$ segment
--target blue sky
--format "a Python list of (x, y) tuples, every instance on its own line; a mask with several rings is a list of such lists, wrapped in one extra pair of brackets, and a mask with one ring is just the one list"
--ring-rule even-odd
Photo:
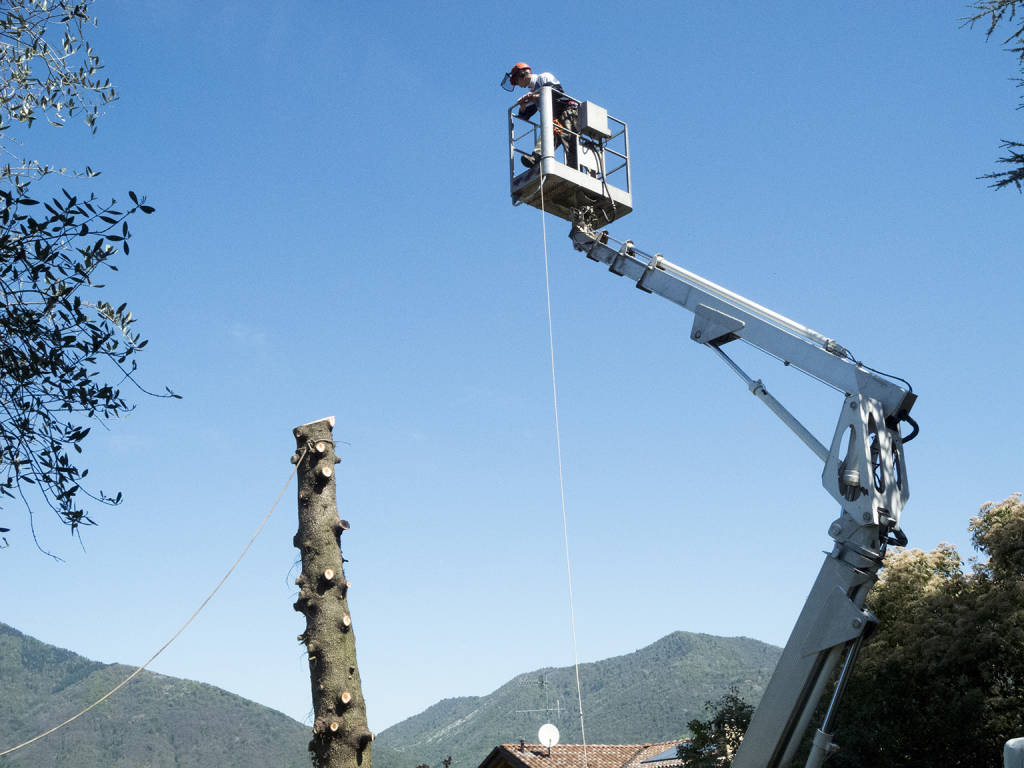
[[(946, 540), (968, 552), (967, 521), (981, 503), (1021, 490), (1021, 292), (1020, 195), (989, 190), (976, 176), (992, 170), (1000, 139), (1022, 137), (1013, 58), (979, 30), (959, 29), (963, 3), (668, 2), (560, 4), (558, 12), (494, 3), (104, 2), (92, 40), (122, 94), (91, 137), (84, 128), (31, 129), (28, 150), (57, 164), (102, 169), (92, 188), (100, 195), (146, 194), (158, 212), (134, 223), (131, 255), (107, 282), (112, 301), (127, 300), (150, 344), (141, 359), (143, 382), (184, 394), (183, 401), (144, 400), (130, 417), (90, 436), (84, 457), (98, 486), (125, 492), (125, 502), (84, 533), (86, 552), (44, 513), (36, 516), (38, 535), (65, 563), (38, 554), (17, 506), (3, 511), (15, 534), (0, 560), (8, 579), (0, 619), (26, 633), (101, 661), (140, 664), (178, 628), (235, 559), (289, 476), (293, 426), (333, 414), (342, 462), (338, 475), (352, 613), (371, 729), (379, 731), (445, 697), (487, 693), (518, 672), (572, 663), (552, 407), (540, 213), (509, 205), (502, 74), (519, 59), (558, 75), (572, 93), (595, 101), (630, 124), (635, 211), (611, 231), (836, 339), (868, 363), (914, 383), (921, 434), (906, 450), (911, 497), (902, 520), (914, 546), (929, 549)], [(553, 317), (579, 655), (584, 662), (630, 652), (674, 630), (750, 636), (782, 646), (822, 560), (836, 506), (820, 485), (820, 462), (712, 355), (687, 340), (692, 317), (572, 252), (564, 221), (548, 218)], [(300, 616), (294, 610), (294, 485), (245, 561), (193, 625), (151, 667), (158, 672), (212, 683), (303, 720), (311, 709)], [(748, 370), (829, 443), (842, 397), (767, 359), (748, 358)]]

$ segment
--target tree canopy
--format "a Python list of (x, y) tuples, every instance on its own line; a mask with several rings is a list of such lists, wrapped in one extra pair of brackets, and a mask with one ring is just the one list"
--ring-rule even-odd
[[(969, 5), (970, 15), (963, 19), (965, 26), (973, 27), (979, 23), (987, 24), (986, 39), (990, 39), (998, 31), (997, 39), (1001, 39), (1002, 44), (1009, 46), (1007, 50), (1015, 54), (1020, 72), (1024, 76), (1024, 13), (1018, 14), (1019, 10), (1024, 11), (1024, 0), (981, 0)], [(1024, 142), (1003, 139), (1000, 147), (1008, 152), (996, 162), (1011, 166), (1009, 170), (1001, 171), (985, 174), (982, 178), (991, 180), (991, 186), (995, 188), (1015, 186), (1019, 192), (1024, 192)], [(1018, 86), (1024, 86), (1024, 77), (1016, 78)], [(1019, 108), (1024, 108), (1024, 96), (1022, 96)]]
[(34, 200), (31, 187), (46, 178), (97, 176), (90, 167), (78, 173), (23, 154), (27, 128), (41, 118), (59, 128), (79, 113), (94, 132), (100, 107), (118, 98), (116, 90), (98, 74), (103, 66), (85, 38), (89, 3), (64, 0), (5, 0), (0, 6), (0, 146), (6, 158), (0, 170), (0, 473), (0, 495), (20, 500), (28, 511), (32, 534), (32, 503), (41, 500), (74, 532), (94, 521), (81, 497), (100, 505), (118, 504), (122, 495), (84, 489), (81, 482), (89, 473), (70, 452), (79, 453), (93, 423), (118, 418), (133, 407), (119, 389), (127, 383), (134, 385), (135, 357), (147, 344), (133, 329), (134, 317), (125, 304), (107, 300), (99, 294), (103, 269), (116, 270), (115, 257), (130, 254), (128, 218), (137, 212), (152, 213), (144, 198), (130, 191), (128, 205), (98, 201), (94, 195), (79, 196), (57, 185), (49, 201)]
[(979, 768), (1001, 766), (1002, 745), (1007, 739), (1023, 735), (1024, 707), (1024, 506), (1018, 493), (998, 503), (986, 503), (970, 522), (971, 539), (978, 554), (965, 564), (954, 547), (944, 544), (929, 552), (910, 550), (889, 554), (878, 585), (867, 602), (881, 620), (879, 632), (865, 647), (840, 710), (836, 736), (843, 749), (833, 758), (835, 766), (873, 765), (881, 768), (923, 765), (972, 766)]
[(711, 716), (708, 720), (692, 720), (686, 725), (692, 734), (691, 740), (683, 743), (678, 749), (677, 754), (689, 768), (721, 768), (730, 766), (734, 755), (750, 722), (754, 707), (742, 699), (738, 689), (734, 686), (716, 702), (708, 701), (705, 705)]
[[(866, 642), (840, 705), (834, 737), (841, 749), (827, 763), (836, 768), (917, 768), (922, 765), (970, 768), (1000, 768), (1004, 741), (1024, 734), (1024, 504), (1019, 493), (1000, 502), (984, 504), (968, 526), (977, 555), (965, 563), (953, 545), (942, 544), (930, 552), (915, 549), (891, 551), (866, 604), (880, 619), (878, 631)], [(736, 728), (749, 722), (748, 706), (733, 691), (714, 706), (710, 720), (688, 723), (695, 740), (678, 752), (692, 766), (728, 766), (738, 742)], [(792, 765), (803, 765), (807, 752), (806, 743)], [(821, 723), (825, 701), (815, 722)]]

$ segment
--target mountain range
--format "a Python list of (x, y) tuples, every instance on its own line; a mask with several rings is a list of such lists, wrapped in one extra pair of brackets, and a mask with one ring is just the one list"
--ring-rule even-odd
[[(759, 702), (782, 649), (748, 638), (728, 638), (677, 631), (636, 652), (580, 666), (584, 728), (588, 744), (616, 744), (647, 743), (677, 739), (687, 735), (687, 721), (706, 717), (705, 702), (717, 700), (734, 684), (747, 702)], [(520, 742), (537, 743), (538, 726), (550, 721), (560, 730), (560, 744), (582, 743), (575, 669), (565, 667), (543, 669), (520, 675), (486, 696), (445, 699), (417, 715), (380, 732), (374, 744), (373, 768), (413, 768), (422, 764), (437, 766), (450, 754), (453, 768), (476, 768), (496, 744)]]
[[(285, 715), (215, 687), (144, 671), (117, 693), (79, 719), (42, 740), (0, 759), (2, 768), (27, 768), (46, 765), (73, 768), (237, 768), (248, 767), (309, 768), (309, 728)], [(100, 663), (38, 641), (0, 622), (0, 751), (10, 748), (70, 718), (106, 693), (135, 669), (125, 665)]]
[[(0, 759), (2, 768), (52, 765), (67, 768), (308, 768), (309, 727), (278, 712), (215, 687), (145, 671), (116, 694), (64, 729)], [(716, 700), (733, 684), (750, 703), (758, 700), (782, 651), (756, 640), (677, 632), (633, 653), (579, 666), (587, 743), (647, 743), (684, 737), (688, 720), (705, 717), (705, 702)], [(378, 734), (373, 747), (373, 768), (414, 768), (421, 765), (437, 766), (450, 755), (453, 768), (476, 768), (494, 746), (501, 743), (536, 742), (537, 727), (550, 721), (560, 729), (562, 743), (581, 743), (580, 718), (573, 667), (543, 669), (519, 675), (490, 694), (446, 699)], [(0, 622), (0, 752), (61, 723), (103, 695), (133, 671), (133, 667), (96, 662), (39, 641)]]

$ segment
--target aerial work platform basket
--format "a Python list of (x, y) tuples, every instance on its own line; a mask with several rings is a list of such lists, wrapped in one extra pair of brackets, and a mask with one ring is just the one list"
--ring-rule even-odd
[[(592, 102), (578, 102), (578, 119), (574, 131), (554, 121), (551, 86), (544, 86), (540, 92), (537, 120), (519, 117), (516, 104), (508, 109), (508, 127), (510, 162), (510, 191), (514, 205), (527, 204), (572, 222), (582, 213), (595, 218), (598, 225), (618, 219), (632, 211), (628, 135), (628, 126)], [(561, 160), (555, 153), (561, 147)]]

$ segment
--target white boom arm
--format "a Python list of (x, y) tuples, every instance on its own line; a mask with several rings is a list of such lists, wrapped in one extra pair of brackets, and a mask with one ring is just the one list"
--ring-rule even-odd
[[(875, 579), (888, 543), (906, 544), (900, 528), (900, 513), (909, 495), (903, 453), (899, 424), (905, 420), (915, 426), (908, 414), (916, 398), (908, 384), (906, 388), (858, 363), (845, 348), (826, 337), (669, 262), (659, 255), (644, 254), (628, 241), (612, 248), (608, 235), (577, 223), (570, 234), (575, 248), (594, 260), (608, 265), (610, 272), (630, 278), (641, 290), (659, 295), (695, 313), (691, 339), (714, 350), (823, 462), (822, 484), (841, 505), (841, 514), (827, 529), (836, 544), (825, 560), (732, 765), (736, 768), (781, 768), (789, 764), (842, 655), (847, 656), (823, 722), (815, 734), (807, 768), (818, 766), (837, 748), (830, 738), (835, 710), (863, 639), (878, 621), (862, 604)], [(739, 338), (835, 387), (846, 394), (831, 446), (824, 446), (764, 388), (763, 384), (748, 377), (721, 347)]]

